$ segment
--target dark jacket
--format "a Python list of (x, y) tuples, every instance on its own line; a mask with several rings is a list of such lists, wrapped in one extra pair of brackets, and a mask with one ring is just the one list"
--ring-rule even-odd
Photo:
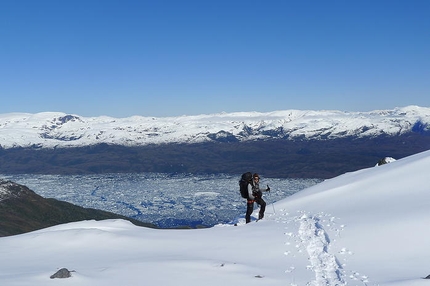
[(268, 189), (261, 190), (259, 186), (259, 183), (255, 183), (255, 182), (252, 184), (248, 184), (248, 194), (249, 200), (254, 200), (257, 198), (262, 198), (262, 194), (263, 190), (265, 193)]

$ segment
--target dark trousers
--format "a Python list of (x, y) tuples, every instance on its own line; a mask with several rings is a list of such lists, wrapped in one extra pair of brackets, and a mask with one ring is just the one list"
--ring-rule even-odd
[(247, 202), (247, 209), (245, 219), (246, 219), (246, 223), (249, 223), (251, 220), (251, 215), (253, 211), (254, 207), (254, 202), (256, 202), (259, 206), (260, 204), (259, 218), (257, 219), (262, 219), (264, 216), (264, 214), (266, 206), (266, 202), (261, 198), (257, 198), (253, 201), (249, 200)]

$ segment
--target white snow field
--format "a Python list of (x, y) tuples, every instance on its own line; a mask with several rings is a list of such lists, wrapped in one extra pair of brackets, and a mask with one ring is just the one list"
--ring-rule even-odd
[[(208, 229), (180, 230), (160, 230), (141, 228), (121, 220), (85, 221), (61, 225), (21, 235), (0, 238), (0, 286), (68, 285), (108, 286), (115, 285), (185, 285), (189, 286), (214, 285), (265, 285), (309, 285), (314, 286), (331, 285), (430, 285), (430, 281), (423, 278), (430, 274), (430, 229), (430, 186), (429, 182), (430, 152), (428, 151), (383, 165), (346, 174), (323, 182), (268, 206), (264, 220), (247, 224), (240, 218), (230, 224), (218, 225)], [(75, 271), (70, 278), (49, 279), (51, 275), (63, 267)]]

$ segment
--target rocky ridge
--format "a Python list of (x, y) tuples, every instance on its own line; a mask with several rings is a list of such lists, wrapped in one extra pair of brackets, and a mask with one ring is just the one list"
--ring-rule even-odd
[(108, 212), (89, 208), (85, 208), (62, 201), (49, 198), (43, 198), (25, 186), (13, 182), (0, 179), (0, 236), (6, 236), (19, 234), (69, 222), (88, 220), (119, 219), (124, 219), (130, 221), (136, 225), (155, 228), (153, 224), (143, 222)]

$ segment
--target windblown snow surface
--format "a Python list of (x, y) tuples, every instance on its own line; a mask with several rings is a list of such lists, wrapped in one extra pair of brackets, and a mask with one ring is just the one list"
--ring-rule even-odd
[[(233, 220), (231, 224), (218, 225), (208, 229), (188, 230), (160, 230), (141, 228), (121, 220), (85, 221), (61, 225), (21, 235), (0, 238), (0, 285), (89, 285), (160, 285), (164, 286), (173, 285), (199, 286), (204, 285), (265, 285), (313, 285), (429, 285), (430, 281), (422, 278), (430, 274), (430, 245), (429, 241), (430, 199), (429, 173), (430, 165), (430, 150), (384, 165), (341, 175), (299, 192), (292, 196), (267, 206), (266, 217), (262, 220), (244, 224), (243, 217)], [(51, 275), (63, 267), (74, 271), (71, 278), (61, 279), (50, 279)]]

